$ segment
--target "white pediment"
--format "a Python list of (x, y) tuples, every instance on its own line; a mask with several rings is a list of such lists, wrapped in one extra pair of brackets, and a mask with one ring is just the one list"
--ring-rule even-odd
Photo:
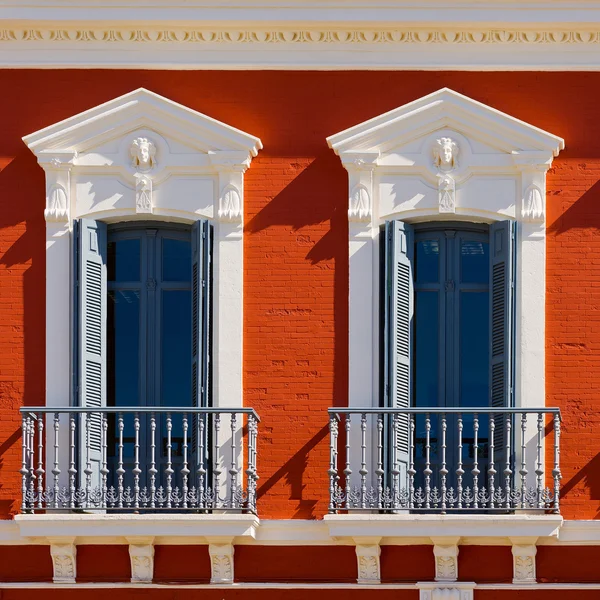
[(166, 137), (176, 146), (181, 145), (198, 152), (241, 151), (255, 156), (262, 147), (260, 139), (145, 89), (141, 88), (26, 136), (23, 140), (36, 155), (61, 152), (67, 153), (71, 152), (84, 153), (99, 148), (109, 151), (115, 148), (114, 141), (131, 132), (148, 129)]
[(556, 155), (564, 146), (564, 140), (556, 136), (451, 90), (445, 88), (329, 137), (327, 141), (332, 149), (339, 155), (354, 153), (373, 153), (379, 156), (390, 154), (403, 147), (415, 149), (438, 130), (451, 130), (458, 132), (474, 146), (480, 145), (484, 153), (494, 152), (507, 154), (532, 152), (547, 154), (549, 158)]
[(191, 221), (199, 218), (220, 219), (241, 224), (243, 212), (243, 174), (262, 145), (260, 139), (147, 90), (139, 89), (50, 126), (23, 138), (46, 172), (47, 193), (46, 220), (70, 222), (74, 218), (89, 217), (110, 220), (129, 218), (173, 218)]
[[(439, 218), (445, 214), (458, 218), (492, 221), (501, 217), (543, 222), (545, 211), (545, 173), (564, 144), (562, 138), (445, 88), (329, 137), (328, 144), (340, 157), (349, 174), (349, 217), (351, 221), (370, 223), (374, 213), (379, 220), (401, 216), (407, 219)], [(373, 213), (373, 201), (378, 205)]]

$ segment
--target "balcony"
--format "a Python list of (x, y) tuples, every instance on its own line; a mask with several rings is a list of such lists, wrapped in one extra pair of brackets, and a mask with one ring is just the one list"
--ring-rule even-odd
[(252, 408), (231, 409), (223, 408), (156, 407), (80, 408), (27, 407), (21, 409), (23, 423), (22, 470), (22, 512), (27, 513), (58, 511), (62, 512), (127, 513), (189, 512), (194, 513), (227, 512), (256, 514), (257, 453), (258, 416)]
[[(384, 513), (477, 513), (490, 514), (523, 512), (529, 514), (559, 513), (560, 461), (560, 410), (555, 408), (526, 409), (520, 408), (413, 408), (399, 409), (367, 408), (330, 408), (329, 413), (330, 427), (329, 512), (333, 514), (359, 512)], [(547, 464), (553, 465), (548, 473)]]

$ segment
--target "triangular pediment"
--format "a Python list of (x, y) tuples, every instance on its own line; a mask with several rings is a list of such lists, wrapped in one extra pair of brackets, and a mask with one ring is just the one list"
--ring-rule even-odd
[(564, 141), (559, 137), (449, 89), (444, 88), (438, 91), (331, 136), (327, 140), (329, 145), (337, 154), (368, 153), (383, 155), (440, 130), (447, 129), (456, 131), (468, 138), (476, 141), (502, 153), (539, 152), (555, 157), (564, 146)]
[(187, 150), (206, 153), (228, 151), (245, 152), (254, 157), (262, 147), (260, 139), (212, 118), (145, 89), (141, 88), (31, 134), (22, 139), (36, 155), (64, 153), (82, 153), (109, 146), (111, 141), (137, 130), (147, 130), (154, 131), (175, 144), (179, 144)]

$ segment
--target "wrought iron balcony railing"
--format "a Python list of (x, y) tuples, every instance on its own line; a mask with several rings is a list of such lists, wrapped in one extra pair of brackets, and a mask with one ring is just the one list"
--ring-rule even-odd
[[(330, 495), (329, 512), (360, 511), (385, 512), (409, 511), (420, 512), (509, 512), (517, 510), (559, 512), (560, 460), (560, 410), (555, 408), (532, 409), (452, 408), (418, 408), (396, 409), (370, 408), (330, 408), (329, 412), (330, 424)], [(546, 464), (552, 464), (551, 472), (546, 473)]]
[(256, 513), (258, 414), (251, 408), (131, 407), (104, 408), (50, 407), (21, 408), (23, 437), (22, 456), (22, 511), (27, 512), (58, 510), (136, 512), (188, 512), (232, 511)]

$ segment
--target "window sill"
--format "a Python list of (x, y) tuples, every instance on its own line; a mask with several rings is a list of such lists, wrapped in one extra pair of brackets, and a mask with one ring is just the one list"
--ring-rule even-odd
[(140, 536), (165, 538), (164, 543), (175, 538), (193, 539), (197, 544), (208, 543), (208, 538), (255, 538), (260, 521), (255, 515), (243, 514), (146, 514), (142, 515), (120, 514), (49, 514), (37, 515), (22, 514), (14, 516), (22, 537), (76, 537), (79, 543), (85, 538), (92, 538), (102, 543), (122, 543), (123, 538)]
[(540, 537), (557, 537), (564, 520), (560, 515), (549, 514), (535, 515), (527, 514), (493, 515), (468, 514), (464, 515), (398, 514), (391, 515), (371, 514), (348, 514), (346, 515), (327, 515), (323, 518), (329, 529), (329, 534), (332, 538), (377, 537), (385, 538), (391, 543), (390, 538), (411, 538), (452, 537), (469, 538), (478, 538), (478, 543), (481, 543), (481, 538)]

